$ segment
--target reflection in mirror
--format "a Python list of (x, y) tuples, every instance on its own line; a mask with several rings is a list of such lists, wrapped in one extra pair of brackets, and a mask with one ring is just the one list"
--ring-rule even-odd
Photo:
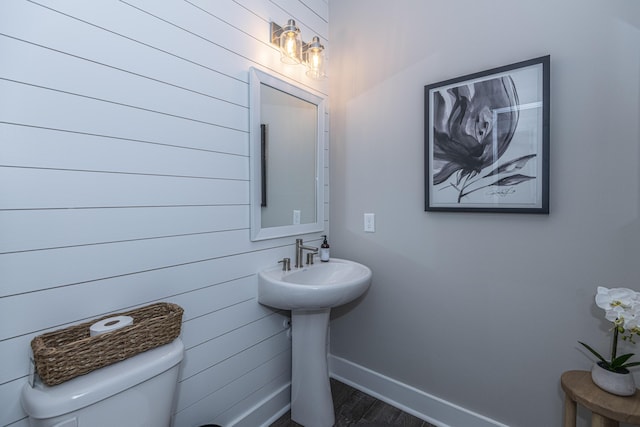
[(251, 175), (251, 240), (259, 240), (320, 231), (324, 228), (323, 184), (324, 162), (323, 150), (324, 132), (324, 100), (320, 97), (291, 84), (252, 68), (250, 72)]
[[(294, 97), (282, 91), (261, 83), (261, 124), (263, 140), (262, 149), (262, 193), (261, 228), (311, 223), (316, 221), (315, 156), (316, 148), (317, 106), (304, 100)], [(304, 177), (308, 179), (292, 179), (292, 177)]]

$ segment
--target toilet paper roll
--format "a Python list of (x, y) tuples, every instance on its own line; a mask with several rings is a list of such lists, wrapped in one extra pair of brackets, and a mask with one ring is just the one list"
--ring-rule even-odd
[(100, 321), (95, 323), (90, 326), (90, 336), (94, 336), (113, 331), (133, 324), (133, 318), (129, 316), (114, 316)]

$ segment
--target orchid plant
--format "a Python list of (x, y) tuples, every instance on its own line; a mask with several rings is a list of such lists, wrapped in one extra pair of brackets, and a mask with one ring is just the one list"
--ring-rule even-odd
[(588, 345), (579, 341), (579, 343), (597, 357), (601, 361), (597, 363), (603, 368), (613, 372), (622, 373), (628, 373), (628, 368), (640, 365), (640, 362), (627, 362), (635, 354), (629, 353), (617, 356), (617, 350), (618, 338), (635, 344), (634, 335), (640, 335), (640, 293), (634, 291), (626, 288), (612, 288), (598, 287), (595, 299), (596, 305), (605, 311), (605, 318), (613, 323), (613, 338), (611, 356), (610, 360), (606, 359)]

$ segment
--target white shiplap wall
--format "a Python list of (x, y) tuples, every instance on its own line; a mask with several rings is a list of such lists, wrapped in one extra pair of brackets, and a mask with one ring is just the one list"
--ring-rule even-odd
[[(256, 303), (257, 271), (293, 253), (293, 237), (253, 243), (249, 239), (249, 195), (248, 70), (252, 65), (326, 96), (327, 83), (308, 80), (302, 67), (281, 65), (277, 51), (268, 44), (268, 22), (295, 18), (307, 40), (317, 33), (328, 48), (328, 6), (326, 0), (97, 0), (3, 0), (0, 4), (0, 314), (0, 426), (28, 426), (18, 398), (27, 378), (29, 342), (36, 334), (158, 301), (174, 301), (185, 309), (182, 337), (187, 349), (181, 372), (175, 425), (181, 427), (208, 423), (258, 425), (283, 407), (290, 375), (290, 343), (282, 326), (286, 312), (279, 313)], [(318, 241), (319, 233), (302, 237)], [(325, 187), (325, 208), (328, 212), (328, 191)], [(267, 399), (262, 411), (252, 411)], [(280, 400), (267, 400), (279, 392)]]

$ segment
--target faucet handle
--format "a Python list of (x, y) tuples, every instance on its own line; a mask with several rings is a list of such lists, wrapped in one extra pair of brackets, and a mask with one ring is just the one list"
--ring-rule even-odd
[(283, 263), (283, 266), (282, 271), (290, 271), (291, 267), (290, 266), (290, 258), (286, 257), (281, 260), (277, 262), (279, 263)]
[(306, 264), (309, 265), (313, 265), (314, 263), (314, 257), (315, 253), (313, 252), (309, 252), (306, 254), (307, 256)]

